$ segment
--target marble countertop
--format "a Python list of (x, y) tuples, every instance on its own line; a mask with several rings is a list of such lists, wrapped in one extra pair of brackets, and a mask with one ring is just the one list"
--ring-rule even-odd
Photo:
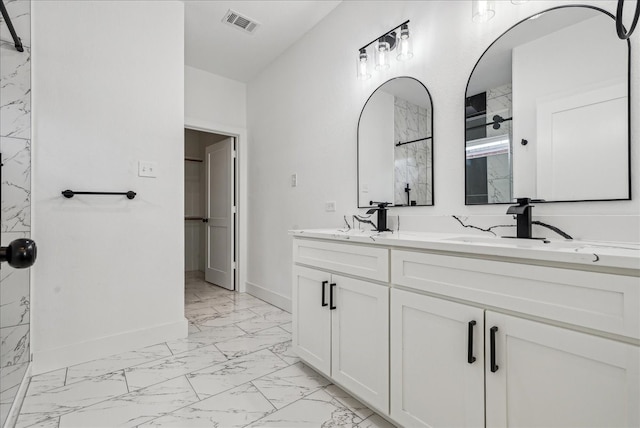
[(631, 273), (640, 276), (640, 244), (630, 243), (596, 242), (573, 240), (546, 240), (514, 239), (469, 234), (414, 232), (409, 231), (379, 232), (353, 229), (349, 230), (333, 229), (307, 229), (305, 230), (292, 230), (288, 233), (294, 237), (323, 239), (368, 244), (374, 244), (394, 247), (453, 252), (476, 255), (524, 259), (547, 262), (579, 264), (591, 266), (595, 268), (609, 268), (630, 269), (636, 271)]

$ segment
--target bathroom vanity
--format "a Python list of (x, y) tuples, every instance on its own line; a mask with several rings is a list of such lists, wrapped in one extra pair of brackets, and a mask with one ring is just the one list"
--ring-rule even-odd
[(614, 244), (573, 241), (541, 241), (454, 234), (320, 230), (293, 231), (293, 347), (301, 359), (393, 422), (406, 427), (475, 426), (640, 426), (640, 246), (633, 244)]

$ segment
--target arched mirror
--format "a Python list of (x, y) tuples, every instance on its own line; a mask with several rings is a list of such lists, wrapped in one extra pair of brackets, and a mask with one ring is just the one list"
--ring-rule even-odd
[(552, 9), (526, 19), (508, 30), (489, 47), (478, 61), (468, 81), (465, 108), (466, 141), (465, 148), (466, 204), (510, 203), (517, 197), (528, 197), (550, 201), (630, 200), (629, 73), (630, 44), (617, 38), (613, 16), (598, 8), (583, 6), (565, 6)]
[(366, 102), (361, 113), (358, 125), (358, 207), (372, 207), (372, 202), (390, 202), (395, 206), (418, 206), (433, 205), (433, 106), (429, 92), (420, 81), (409, 77), (398, 77), (388, 81), (376, 89)]

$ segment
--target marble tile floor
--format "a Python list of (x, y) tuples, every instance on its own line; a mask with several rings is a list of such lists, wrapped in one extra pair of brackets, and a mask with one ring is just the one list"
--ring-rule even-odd
[(234, 293), (205, 282), (199, 274), (186, 275), (185, 314), (189, 321), (189, 337), (167, 342), (50, 372), (32, 377), (16, 424), (16, 428), (37, 427), (55, 428), (78, 427), (84, 428), (99, 427), (218, 427), (357, 427), (361, 428), (392, 427), (389, 423), (300, 361), (291, 350), (291, 315), (251, 295)]

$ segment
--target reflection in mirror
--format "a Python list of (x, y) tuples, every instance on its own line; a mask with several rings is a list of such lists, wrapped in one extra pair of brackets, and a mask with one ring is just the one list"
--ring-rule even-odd
[(358, 207), (372, 206), (371, 201), (390, 202), (395, 206), (410, 206), (433, 205), (432, 131), (433, 127), (433, 110), (431, 98), (425, 86), (417, 80), (409, 77), (399, 77), (384, 83), (371, 95), (362, 110), (358, 127)]
[(487, 49), (474, 68), (467, 86), (465, 109), (466, 125), (466, 204), (509, 203), (519, 196), (554, 201), (630, 199), (629, 126), (629, 44), (616, 36), (613, 17), (597, 8), (578, 6), (565, 6), (549, 10), (523, 21), (506, 32)]

